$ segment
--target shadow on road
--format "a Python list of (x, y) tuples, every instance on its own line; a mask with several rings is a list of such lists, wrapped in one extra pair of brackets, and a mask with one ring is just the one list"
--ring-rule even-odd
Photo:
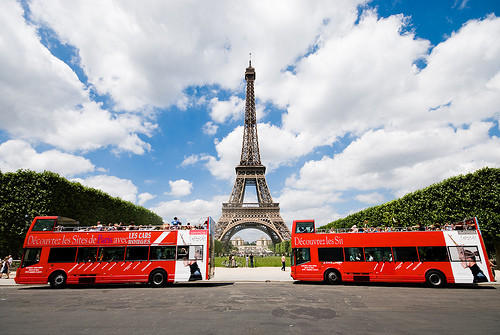
[[(67, 289), (110, 289), (131, 288), (135, 288), (154, 289), (147, 284), (141, 283), (137, 284), (131, 283), (133, 284), (127, 283), (129, 284), (101, 284), (87, 285), (83, 284), (73, 285), (67, 285)], [(169, 284), (164, 287), (166, 289), (170, 289), (192, 287), (218, 287), (234, 285), (234, 282), (218, 282), (214, 283), (208, 282), (189, 282), (187, 283), (181, 283)], [(19, 290), (51, 290), (51, 286), (47, 285), (41, 286), (31, 286), (19, 287)]]
[[(421, 288), (429, 288), (423, 283), (392, 283), (370, 282), (347, 282), (337, 285), (331, 285), (324, 282), (295, 281), (294, 280), (293, 285), (305, 285), (316, 286), (349, 287), (357, 286), (376, 287), (398, 287)], [(441, 289), (496, 289), (496, 287), (485, 284), (481, 285), (465, 284), (449, 284)]]

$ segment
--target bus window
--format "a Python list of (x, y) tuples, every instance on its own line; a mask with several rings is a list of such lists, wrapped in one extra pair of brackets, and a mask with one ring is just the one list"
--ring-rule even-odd
[(445, 246), (428, 246), (424, 247), (418, 247), (418, 252), (420, 256), (420, 260), (423, 262), (448, 262), (449, 260), (446, 248)]
[(389, 247), (366, 247), (365, 250), (365, 255), (366, 261), (385, 262), (390, 262), (393, 260), (391, 248)]
[(450, 258), (452, 262), (462, 262), (470, 260), (471, 261), (477, 262), (481, 262), (481, 258), (477, 246), (450, 246), (449, 249), (450, 254)]
[(184, 258), (188, 259), (189, 255), (188, 251), (189, 249), (189, 247), (187, 246), (178, 246), (177, 253), (177, 260), (183, 260)]
[(306, 263), (310, 261), (310, 249), (308, 248), (297, 248), (296, 251), (296, 265), (298, 265)]
[(32, 231), (52, 231), (54, 230), (55, 220), (56, 219), (37, 219), (33, 226)]
[(364, 259), (363, 248), (359, 247), (352, 247), (350, 248), (345, 248), (346, 261), (364, 261)]
[(133, 246), (131, 247), (127, 247), (126, 252), (126, 256), (125, 260), (130, 261), (143, 261), (148, 260), (149, 247), (147, 246)]
[(343, 249), (341, 248), (337, 248), (331, 247), (333, 248), (318, 248), (318, 255), (319, 261), (324, 262), (343, 262), (344, 260)]
[(125, 247), (101, 247), (99, 251), (99, 255), (98, 260), (101, 261), (106, 262), (110, 262), (123, 261), (124, 259)]
[(189, 259), (192, 260), (203, 260), (203, 246), (190, 246), (189, 249)]
[(416, 247), (393, 247), (395, 260), (397, 262), (418, 262), (418, 256), (417, 252)]
[(175, 246), (152, 246), (150, 249), (150, 260), (175, 260), (176, 248)]
[(74, 262), (76, 257), (77, 249), (76, 247), (63, 247), (59, 248), (51, 248), (49, 253), (48, 262), (49, 263), (65, 263)]
[(310, 221), (312, 222), (296, 222), (296, 229), (295, 233), (313, 233), (314, 231), (314, 222)]
[(77, 262), (95, 262), (97, 259), (97, 247), (79, 247), (78, 250), (77, 258)]
[(37, 264), (40, 260), (41, 248), (26, 248), (24, 252), (23, 261), (21, 266), (22, 268)]

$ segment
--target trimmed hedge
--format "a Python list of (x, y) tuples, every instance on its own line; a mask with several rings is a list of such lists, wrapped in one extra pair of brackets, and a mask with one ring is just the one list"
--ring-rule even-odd
[[(367, 224), (371, 226), (412, 226), (417, 224), (430, 225), (434, 223), (456, 222), (474, 216), (478, 218), (483, 237), (490, 243), (500, 238), (500, 169), (486, 167), (469, 174), (453, 177), (423, 189), (408, 194), (400, 198), (378, 206), (371, 207), (330, 223), (320, 228), (346, 228), (354, 225), (363, 226)], [(392, 219), (396, 220), (395, 224)]]
[(15, 173), (0, 173), (0, 255), (10, 254), (19, 256), (25, 236), (31, 222), (35, 216), (63, 216), (72, 218), (79, 221), (81, 225), (95, 225), (98, 220), (104, 223), (112, 222), (116, 223), (120, 222), (129, 223), (133, 220), (136, 225), (162, 225), (162, 218), (151, 211), (127, 201), (109, 195), (101, 191), (83, 186), (79, 183), (71, 182), (55, 173), (46, 171), (42, 173), (26, 170), (19, 170)]

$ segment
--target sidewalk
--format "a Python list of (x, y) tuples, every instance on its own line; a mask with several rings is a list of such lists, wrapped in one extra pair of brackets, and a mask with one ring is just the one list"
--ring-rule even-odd
[(225, 282), (237, 282), (246, 281), (256, 282), (277, 281), (293, 281), (290, 275), (290, 269), (288, 266), (285, 271), (281, 271), (281, 267), (263, 267), (249, 268), (243, 267), (239, 268), (235, 268), (215, 267), (215, 277), (210, 281)]

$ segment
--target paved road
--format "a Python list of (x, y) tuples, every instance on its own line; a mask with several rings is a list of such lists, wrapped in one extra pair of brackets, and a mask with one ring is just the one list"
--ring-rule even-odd
[(52, 290), (46, 286), (33, 287), (7, 286), (0, 287), (0, 318), (1, 332), (7, 334), (157, 334), (327, 334), (385, 334), (389, 333), (412, 334), (431, 333), (462, 334), (496, 334), (500, 328), (500, 291), (497, 286), (482, 286), (478, 288), (460, 288), (431, 289), (420, 286), (360, 285), (348, 285), (334, 286), (288, 282), (248, 283), (206, 283), (178, 284), (166, 288), (158, 289), (135, 285), (119, 286), (76, 287), (60, 290)]

